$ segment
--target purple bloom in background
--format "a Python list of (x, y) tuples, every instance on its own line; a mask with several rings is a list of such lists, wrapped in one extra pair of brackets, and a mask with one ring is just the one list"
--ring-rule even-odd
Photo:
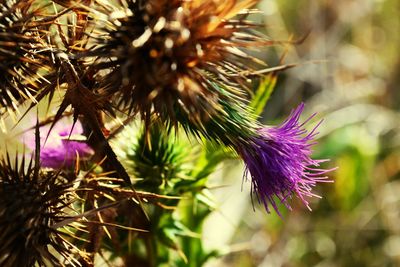
[[(61, 120), (55, 124), (49, 135), (50, 125), (40, 127), (40, 139), (41, 149), (40, 154), (41, 166), (55, 169), (66, 168), (72, 168), (76, 162), (78, 154), (80, 161), (88, 160), (94, 153), (93, 149), (88, 145), (86, 143), (86, 137), (82, 134), (83, 130), (81, 125), (78, 121), (74, 126), (66, 120)], [(30, 131), (24, 135), (24, 143), (31, 149), (35, 149), (35, 140), (34, 131)], [(48, 136), (46, 141), (47, 134)]]
[(324, 174), (332, 170), (319, 169), (320, 163), (328, 160), (315, 160), (311, 159), (311, 146), (315, 144), (313, 140), (317, 133), (315, 131), (318, 125), (309, 133), (303, 128), (304, 124), (314, 116), (310, 117), (306, 122), (299, 124), (299, 118), (304, 108), (304, 104), (300, 104), (280, 126), (276, 127), (262, 128), (257, 131), (259, 135), (253, 139), (251, 145), (240, 147), (240, 153), (245, 163), (246, 167), (245, 177), (251, 176), (252, 186), (252, 193), (256, 193), (259, 199), (264, 205), (267, 211), (270, 212), (269, 207), (270, 205), (279, 213), (276, 201), (277, 198), (290, 209), (288, 201), (294, 193), (310, 209), (307, 197), (318, 196), (312, 193), (312, 188), (319, 182), (331, 182)]

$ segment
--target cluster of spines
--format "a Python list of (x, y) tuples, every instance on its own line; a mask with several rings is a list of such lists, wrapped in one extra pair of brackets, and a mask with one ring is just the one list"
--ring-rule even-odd
[(6, 110), (12, 111), (17, 110), (19, 105), (25, 100), (36, 101), (35, 96), (39, 90), (44, 81), (38, 72), (48, 67), (50, 46), (45, 42), (47, 32), (40, 22), (41, 18), (41, 10), (33, 8), (33, 0), (22, 1), (18, 0), (8, 0), (0, 2), (0, 69), (2, 73), (2, 77), (0, 80), (0, 107), (3, 109), (2, 114)]
[[(74, 265), (78, 263), (75, 257), (83, 256), (84, 252), (78, 250), (67, 241), (72, 237), (68, 232), (72, 230), (77, 231), (73, 224), (69, 223), (63, 224), (71, 215), (69, 208), (77, 197), (72, 189), (73, 185), (60, 171), (44, 171), (31, 159), (27, 165), (24, 156), (19, 164), (18, 155), (13, 163), (8, 155), (5, 160), (3, 157), (0, 161), (0, 225), (2, 230), (0, 236), (0, 265), (5, 266), (33, 266), (37, 264), (45, 267), (47, 262), (55, 266), (63, 266), (63, 261)], [(63, 227), (55, 227), (61, 223)], [(67, 231), (62, 229), (71, 228)]]

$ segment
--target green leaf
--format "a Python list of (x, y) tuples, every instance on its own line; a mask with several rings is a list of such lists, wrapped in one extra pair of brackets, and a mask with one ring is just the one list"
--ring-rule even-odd
[(207, 178), (210, 174), (214, 172), (219, 164), (226, 159), (230, 159), (235, 158), (234, 152), (230, 149), (219, 144), (214, 144), (210, 141), (204, 140), (205, 145), (202, 150), (199, 158), (194, 169), (193, 170), (190, 176), (198, 179), (202, 179)]
[(276, 73), (270, 73), (270, 74), (266, 76), (262, 79), (258, 88), (250, 104), (250, 107), (252, 107), (254, 111), (254, 114), (259, 115), (261, 114), (268, 101), (269, 100), (272, 93), (273, 92), (277, 82), (277, 77)]

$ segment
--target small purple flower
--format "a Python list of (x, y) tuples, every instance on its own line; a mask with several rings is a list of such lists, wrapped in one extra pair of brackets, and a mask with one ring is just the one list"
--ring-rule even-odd
[[(78, 155), (80, 161), (88, 160), (94, 153), (93, 149), (88, 145), (86, 143), (86, 137), (82, 134), (83, 130), (81, 125), (78, 121), (74, 126), (65, 120), (58, 121), (49, 134), (50, 126), (46, 126), (40, 127), (40, 139), (41, 149), (40, 154), (41, 166), (55, 169), (66, 168), (72, 168), (76, 162)], [(35, 139), (34, 132), (31, 131), (24, 135), (24, 143), (31, 149), (35, 149)]]
[(241, 155), (246, 165), (245, 177), (251, 176), (252, 188), (252, 193), (256, 193), (258, 200), (262, 202), (268, 213), (270, 205), (279, 213), (276, 201), (277, 198), (291, 210), (288, 200), (294, 194), (310, 209), (307, 197), (318, 196), (312, 193), (312, 188), (319, 182), (331, 182), (325, 175), (329, 170), (319, 168), (320, 163), (328, 160), (317, 160), (311, 159), (311, 148), (315, 143), (313, 140), (317, 133), (315, 131), (318, 125), (309, 133), (303, 128), (304, 124), (311, 119), (314, 115), (302, 124), (299, 124), (299, 118), (304, 108), (304, 104), (300, 104), (280, 126), (276, 127), (261, 128), (257, 131), (259, 135), (252, 140), (250, 146), (244, 146), (239, 149)]

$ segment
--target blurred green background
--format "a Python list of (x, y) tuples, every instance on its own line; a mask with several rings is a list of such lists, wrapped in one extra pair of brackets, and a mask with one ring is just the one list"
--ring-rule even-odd
[(244, 183), (241, 190), (241, 177), (244, 166), (238, 166), (236, 161), (221, 168), (211, 184), (227, 186), (212, 189), (217, 200), (218, 210), (207, 219), (202, 239), (208, 248), (225, 248), (223, 258), (209, 262), (206, 266), (260, 266), (264, 267), (295, 266), (316, 266), (320, 267), (347, 266), (400, 266), (400, 149), (400, 126), (399, 122), (400, 94), (400, 0), (299, 0), (295, 1), (279, 0), (265, 0), (258, 4), (264, 15), (255, 18), (265, 24), (265, 33), (274, 40), (297, 40), (310, 33), (304, 41), (297, 45), (279, 45), (260, 52), (271, 67), (279, 64), (282, 55), (284, 64), (298, 63), (296, 67), (280, 73), (278, 83), (262, 117), (263, 123), (276, 123), (289, 114), (290, 110), (302, 101), (306, 103), (304, 118), (317, 111), (317, 118), (307, 125), (310, 130), (319, 119), (324, 118), (324, 122), (320, 128), (319, 143), (315, 148), (315, 157), (332, 159), (325, 167), (340, 166), (331, 176), (335, 184), (320, 184), (315, 191), (324, 198), (311, 200), (311, 213), (296, 200), (292, 211), (284, 212), (282, 219), (274, 214), (267, 215), (261, 206), (255, 205), (254, 212), (248, 192), (249, 183)]

